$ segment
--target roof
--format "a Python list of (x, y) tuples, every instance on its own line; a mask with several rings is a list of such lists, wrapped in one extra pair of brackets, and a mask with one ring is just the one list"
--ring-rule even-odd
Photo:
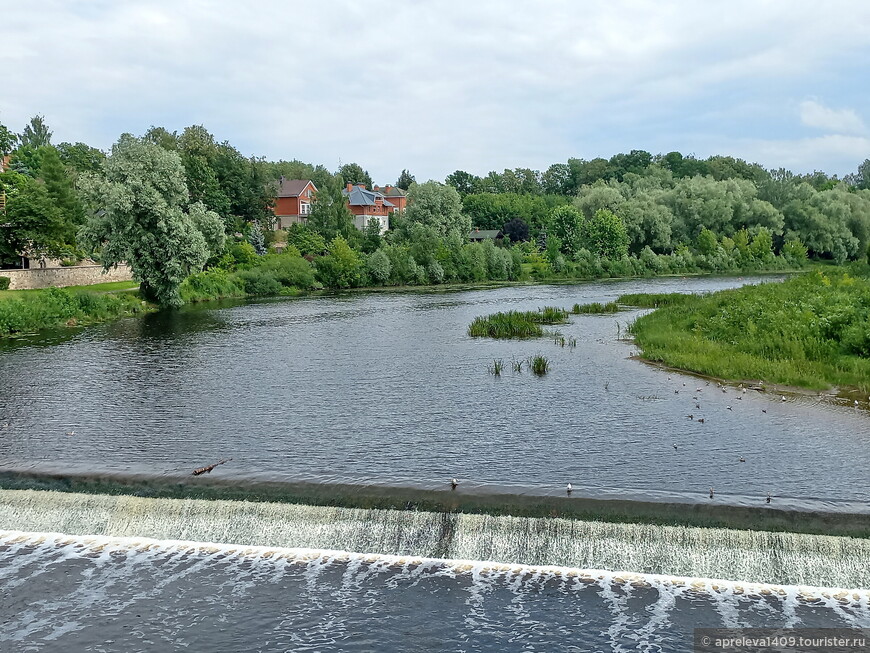
[(377, 199), (381, 199), (384, 206), (391, 207), (395, 205), (387, 200), (382, 193), (365, 189), (355, 185), (349, 192), (345, 188), (342, 192), (344, 196), (348, 198), (348, 204), (354, 206), (358, 206), (375, 205)]
[(388, 197), (404, 197), (405, 193), (402, 189), (396, 186), (391, 186), (387, 192), (384, 188), (383, 194)]
[(316, 186), (310, 180), (294, 179), (290, 180), (282, 178), (279, 182), (277, 197), (297, 197), (302, 194), (303, 190), (310, 184), (315, 192), (317, 190)]
[(473, 240), (496, 239), (503, 236), (502, 230), (484, 230), (474, 229), (469, 233), (469, 238)]

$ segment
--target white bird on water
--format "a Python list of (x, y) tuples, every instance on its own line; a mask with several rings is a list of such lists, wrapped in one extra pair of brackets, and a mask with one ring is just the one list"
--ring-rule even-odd
[(450, 482), (451, 488), (453, 490), (455, 490), (458, 485), (459, 482), (458, 481), (456, 478), (452, 478)]
[(573, 487), (571, 483), (569, 482), (566, 487), (567, 494), (571, 494), (573, 490)]

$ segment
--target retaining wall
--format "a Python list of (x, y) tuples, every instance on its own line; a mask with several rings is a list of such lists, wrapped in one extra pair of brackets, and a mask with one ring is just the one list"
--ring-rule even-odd
[(120, 281), (132, 281), (132, 273), (128, 265), (120, 265), (105, 272), (101, 265), (82, 265), (80, 266), (25, 269), (0, 269), (0, 275), (11, 279), (9, 290), (37, 289), (51, 287), (61, 287), (81, 285), (91, 285), (100, 283)]

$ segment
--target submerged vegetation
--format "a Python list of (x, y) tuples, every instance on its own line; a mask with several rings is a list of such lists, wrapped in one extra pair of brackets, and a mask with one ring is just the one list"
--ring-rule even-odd
[(557, 307), (546, 307), (533, 311), (514, 311), (500, 312), (487, 316), (477, 316), (468, 328), (468, 335), (474, 337), (487, 337), (500, 339), (513, 338), (526, 338), (542, 336), (544, 332), (541, 325), (561, 324), (567, 322), (567, 312)]
[(541, 355), (535, 355), (529, 359), (528, 363), (529, 367), (533, 373), (539, 376), (545, 375), (550, 369), (550, 365), (548, 359)]
[(815, 389), (844, 385), (870, 391), (870, 268), (848, 270), (834, 268), (807, 273), (780, 283), (770, 283), (717, 292), (706, 296), (681, 295), (684, 299), (638, 318), (630, 328), (644, 358), (676, 367), (728, 379), (754, 379)]

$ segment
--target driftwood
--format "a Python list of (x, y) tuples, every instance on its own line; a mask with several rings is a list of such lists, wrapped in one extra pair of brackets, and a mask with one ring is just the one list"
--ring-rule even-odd
[(202, 474), (209, 473), (216, 467), (232, 460), (232, 458), (222, 460), (216, 463), (193, 470), (192, 475), (197, 476)]

